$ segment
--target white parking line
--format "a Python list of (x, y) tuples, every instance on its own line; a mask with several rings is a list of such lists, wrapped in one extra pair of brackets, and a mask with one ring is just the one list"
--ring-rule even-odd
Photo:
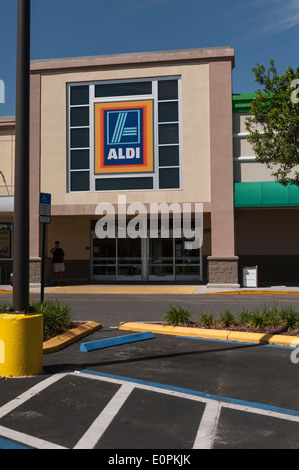
[[(252, 413), (299, 423), (299, 413), (295, 410), (290, 410), (262, 404), (241, 401), (200, 392), (142, 380), (99, 373), (95, 371), (85, 369), (81, 371), (69, 372), (54, 375), (37, 384), (22, 394), (1, 407), (0, 408), (0, 419), (62, 378), (69, 375), (77, 375), (91, 379), (118, 384), (120, 388), (74, 447), (74, 449), (90, 449), (94, 448), (135, 388), (182, 398), (203, 403), (205, 404), (205, 409), (201, 419), (193, 445), (193, 449), (212, 449), (217, 430), (221, 409), (226, 408)], [(26, 445), (39, 449), (45, 449), (66, 448), (29, 435), (0, 426), (0, 435)]]
[(27, 445), (36, 449), (51, 449), (49, 450), (58, 449), (67, 449), (67, 448), (29, 435), (1, 426), (0, 427), (0, 435), (7, 438), (23, 444)]
[(135, 387), (132, 385), (124, 384), (116, 393), (90, 427), (73, 449), (93, 449), (102, 436), (105, 431), (111, 423)]
[(193, 449), (210, 449), (212, 448), (217, 429), (221, 408), (221, 402), (210, 402), (206, 404), (204, 413), (203, 414), (193, 446)]
[(59, 380), (67, 374), (66, 372), (62, 374), (57, 374), (50, 377), (32, 387), (16, 398), (7, 403), (0, 408), (0, 419), (15, 409), (43, 390)]

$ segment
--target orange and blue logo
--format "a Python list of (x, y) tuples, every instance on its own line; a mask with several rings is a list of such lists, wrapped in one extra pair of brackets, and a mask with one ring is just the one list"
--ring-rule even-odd
[(153, 104), (152, 100), (99, 103), (95, 103), (95, 174), (106, 173), (153, 172)]

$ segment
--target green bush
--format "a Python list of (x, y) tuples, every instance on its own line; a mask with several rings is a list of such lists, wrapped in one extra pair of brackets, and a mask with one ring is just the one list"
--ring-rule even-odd
[(257, 309), (256, 311), (251, 312), (249, 319), (249, 325), (254, 328), (256, 329), (260, 329), (264, 328), (267, 324), (268, 316), (268, 312), (263, 310), (261, 311)]
[(191, 320), (191, 314), (189, 310), (188, 309), (181, 306), (170, 306), (168, 310), (164, 313), (165, 323), (168, 325), (176, 326), (181, 325), (186, 325), (190, 324)]
[(0, 314), (2, 314), (7, 313), (7, 309), (11, 307), (11, 305), (7, 304), (1, 304), (0, 307)]
[(282, 322), (281, 315), (277, 308), (275, 308), (273, 309), (268, 311), (268, 320), (267, 318), (268, 325), (269, 327), (276, 328), (280, 326), (282, 327)]
[(204, 311), (200, 315), (200, 324), (205, 327), (212, 326), (214, 322), (214, 318), (212, 313), (209, 314)]
[(220, 316), (220, 321), (219, 319), (220, 324), (224, 327), (228, 327), (231, 326), (236, 323), (236, 315), (233, 313), (228, 309), (226, 309)]
[(48, 300), (43, 302), (37, 301), (30, 304), (34, 307), (35, 312), (43, 315), (43, 330), (44, 336), (54, 336), (64, 330), (68, 328), (73, 322), (70, 316), (70, 308), (67, 304), (62, 304), (56, 300)]
[(285, 326), (289, 331), (297, 328), (299, 323), (299, 318), (298, 314), (291, 305), (290, 307), (284, 308), (281, 311), (281, 318)]

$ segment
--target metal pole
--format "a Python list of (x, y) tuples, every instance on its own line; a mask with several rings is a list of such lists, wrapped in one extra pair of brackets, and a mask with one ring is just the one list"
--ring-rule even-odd
[(18, 0), (18, 31), (17, 54), (16, 109), (16, 137), (15, 162), (14, 225), (14, 249), (13, 272), (13, 305), (16, 313), (25, 313), (29, 311), (29, 127), (30, 105), (30, 0)]
[(44, 223), (42, 223), (42, 247), (41, 266), (41, 286), (40, 301), (43, 302), (44, 300), (44, 287), (45, 267), (45, 248), (46, 228), (46, 224)]

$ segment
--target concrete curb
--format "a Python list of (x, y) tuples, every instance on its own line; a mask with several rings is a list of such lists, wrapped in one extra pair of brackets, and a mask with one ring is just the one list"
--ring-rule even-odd
[(90, 334), (102, 328), (102, 325), (93, 321), (89, 321), (79, 326), (53, 338), (43, 343), (43, 354), (53, 353), (61, 349)]
[[(149, 331), (153, 333), (160, 334), (174, 335), (179, 336), (194, 337), (206, 339), (212, 339), (237, 342), (274, 345), (281, 346), (294, 347), (299, 346), (299, 337), (295, 336), (279, 335), (254, 333), (212, 329), (207, 329), (184, 327), (179, 327), (148, 323), (126, 322), (122, 322), (119, 326), (119, 330), (142, 331)], [(294, 342), (296, 342), (296, 346), (294, 346)]]

